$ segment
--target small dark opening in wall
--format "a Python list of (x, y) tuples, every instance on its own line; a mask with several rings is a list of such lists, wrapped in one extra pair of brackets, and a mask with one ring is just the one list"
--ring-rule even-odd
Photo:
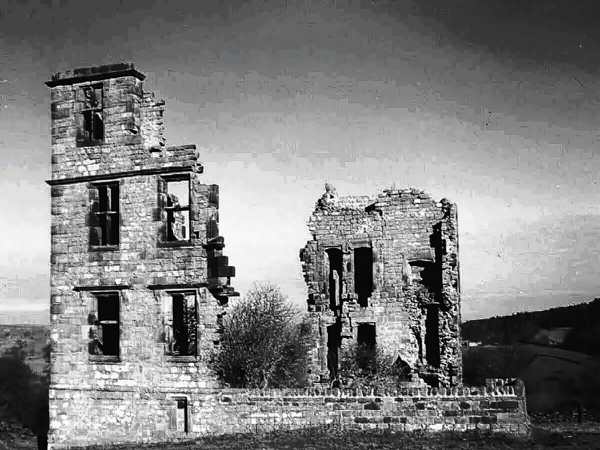
[(368, 307), (368, 298), (371, 296), (373, 288), (373, 256), (371, 248), (363, 247), (354, 249), (354, 276), (355, 292), (358, 296), (358, 304), (363, 307)]
[(434, 300), (441, 293), (441, 270), (438, 264), (437, 264), (432, 261), (419, 261), (411, 261), (410, 264), (412, 272), (413, 281), (416, 282), (424, 288)]
[(173, 322), (174, 344), (174, 352), (186, 354), (187, 331), (185, 326), (184, 301), (184, 297), (181, 295), (173, 295)]
[(327, 366), (330, 373), (330, 380), (335, 380), (338, 376), (338, 370), (339, 364), (338, 359), (339, 349), (341, 337), (341, 332), (339, 324), (335, 324), (327, 327), (327, 346), (328, 350), (327, 357)]
[(439, 367), (440, 363), (440, 350), (439, 327), (439, 305), (428, 305), (426, 308), (425, 333), (425, 337), (426, 359), (428, 364), (435, 367)]
[(357, 357), (357, 363), (360, 368), (369, 370), (375, 361), (376, 341), (376, 331), (375, 324), (369, 323), (359, 323), (357, 331), (357, 344), (358, 348)]
[(358, 324), (357, 337), (357, 341), (358, 345), (364, 345), (371, 348), (374, 348), (376, 344), (376, 329), (375, 324), (367, 323)]
[(402, 360), (399, 356), (394, 363), (394, 368), (393, 366), (394, 371), (397, 376), (399, 381), (411, 381), (411, 375), (412, 371), (408, 363)]
[(93, 114), (92, 131), (92, 136), (94, 141), (102, 141), (104, 138), (104, 127), (103, 120), (101, 112), (96, 112)]
[(84, 111), (82, 112), (83, 116), (83, 130), (85, 134), (85, 137), (90, 141), (90, 137), (92, 136), (93, 132), (93, 125), (92, 116), (93, 112), (88, 110), (89, 111)]
[(176, 430), (178, 431), (188, 433), (188, 403), (186, 398), (179, 398), (175, 400), (177, 404), (176, 415)]
[(329, 262), (329, 288), (330, 308), (334, 310), (341, 305), (337, 304), (341, 301), (341, 290), (343, 271), (343, 259), (341, 249), (332, 248), (327, 250), (326, 251)]

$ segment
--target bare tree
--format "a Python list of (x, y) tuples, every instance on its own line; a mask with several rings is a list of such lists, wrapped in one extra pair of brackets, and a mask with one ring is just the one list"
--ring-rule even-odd
[(306, 342), (307, 322), (297, 323), (298, 311), (281, 292), (278, 287), (270, 283), (255, 284), (244, 299), (235, 305), (227, 315), (224, 321), (220, 347), (212, 359), (213, 368), (224, 382), (233, 387), (247, 387), (256, 388), (301, 386), (304, 382), (307, 360), (307, 347)]

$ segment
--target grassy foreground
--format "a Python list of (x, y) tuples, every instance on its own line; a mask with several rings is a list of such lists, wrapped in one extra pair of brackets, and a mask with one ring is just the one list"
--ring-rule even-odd
[[(599, 424), (594, 424), (593, 428), (582, 431), (568, 431), (554, 432), (542, 427), (535, 427), (530, 438), (521, 439), (503, 435), (492, 435), (484, 433), (435, 433), (429, 434), (417, 432), (395, 434), (372, 431), (360, 432), (335, 429), (310, 429), (260, 434), (246, 434), (223, 436), (201, 439), (190, 443), (166, 445), (162, 444), (150, 445), (144, 448), (172, 450), (191, 449), (292, 449), (298, 448), (307, 449), (482, 449), (543, 449), (547, 448), (562, 449), (600, 449), (600, 431)], [(127, 449), (140, 448), (139, 446), (115, 446), (110, 449)], [(94, 449), (99, 449), (107, 447), (94, 447)]]
[[(208, 437), (188, 443), (176, 444), (156, 444), (143, 447), (138, 445), (102, 447), (91, 447), (95, 450), (136, 449), (140, 448), (174, 450), (227, 449), (377, 449), (493, 449), (600, 449), (600, 422), (590, 422), (579, 424), (571, 422), (564, 423), (538, 424), (533, 426), (531, 437), (522, 439), (504, 435), (492, 435), (484, 433), (437, 433), (427, 434), (418, 432), (393, 434), (384, 432), (370, 431), (363, 432), (334, 429), (319, 428), (258, 434), (245, 434)], [(36, 439), (33, 434), (16, 426), (11, 429), (0, 421), (0, 450), (9, 449), (36, 449)]]

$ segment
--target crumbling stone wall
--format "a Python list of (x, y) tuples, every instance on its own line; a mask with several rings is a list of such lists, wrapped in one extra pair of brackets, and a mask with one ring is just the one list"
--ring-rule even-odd
[[(219, 187), (202, 183), (202, 167), (195, 145), (167, 147), (164, 136), (164, 103), (142, 89), (144, 76), (127, 63), (57, 73), (49, 82), (52, 104), (51, 252), (51, 359), (49, 401), (49, 447), (60, 448), (82, 445), (184, 441), (201, 435), (309, 427), (330, 424), (351, 428), (379, 428), (397, 431), (422, 429), (427, 431), (477, 429), (524, 433), (528, 424), (522, 387), (493, 381), (485, 387), (432, 389), (410, 385), (396, 392), (362, 392), (321, 389), (262, 391), (224, 389), (208, 368), (208, 356), (219, 343), (221, 321), (229, 297), (237, 294), (229, 283), (235, 272), (223, 254), (224, 242), (218, 231)], [(455, 206), (444, 200), (437, 203), (420, 191), (386, 191), (375, 198), (359, 197), (338, 198), (331, 186), (318, 204), (309, 224), (313, 237), (301, 254), (309, 290), (309, 309), (316, 326), (312, 375), (327, 381), (327, 326), (340, 327), (335, 343), (343, 346), (359, 337), (361, 323), (375, 324), (377, 342), (410, 364), (415, 374), (433, 383), (452, 387), (460, 383), (458, 246)], [(424, 335), (434, 322), (440, 351), (435, 365), (426, 363), (431, 342)], [(429, 306), (440, 314), (427, 321)]]
[[(218, 234), (218, 186), (203, 183), (198, 151), (194, 145), (171, 147), (164, 145), (164, 102), (143, 91), (143, 76), (131, 64), (116, 64), (56, 74), (47, 84), (51, 88), (52, 144), (51, 213), (51, 346), (50, 420), (49, 443), (54, 448), (65, 447), (93, 435), (102, 435), (106, 441), (116, 442), (124, 429), (142, 436), (152, 433), (149, 421), (162, 414), (174, 417), (197, 389), (219, 386), (218, 382), (207, 366), (208, 355), (219, 343), (219, 326), (229, 297), (237, 294), (229, 284), (234, 271), (223, 254), (224, 241)], [(173, 352), (173, 340), (183, 333), (177, 321), (185, 322), (186, 339), (194, 339), (193, 352)], [(129, 421), (133, 398), (145, 400), (148, 409), (137, 411), (139, 422)], [(173, 309), (175, 294), (186, 295), (186, 315), (176, 316)], [(178, 197), (169, 191), (169, 182), (180, 182), (190, 192)], [(177, 226), (182, 235), (169, 240), (169, 232)], [(186, 434), (171, 423), (171, 434)]]
[(314, 382), (328, 382), (335, 379), (341, 353), (360, 339), (361, 327), (367, 325), (375, 328), (375, 345), (393, 356), (398, 362), (409, 366), (412, 374), (408, 381), (419, 383), (421, 379), (433, 386), (453, 386), (461, 383), (462, 368), (460, 338), (460, 300), (457, 217), (456, 206), (445, 199), (437, 202), (421, 190), (409, 189), (389, 189), (373, 198), (362, 196), (339, 197), (334, 187), (326, 184), (326, 191), (318, 201), (308, 223), (312, 238), (299, 253), (308, 290), (308, 309), (316, 330), (311, 357), (310, 376)]

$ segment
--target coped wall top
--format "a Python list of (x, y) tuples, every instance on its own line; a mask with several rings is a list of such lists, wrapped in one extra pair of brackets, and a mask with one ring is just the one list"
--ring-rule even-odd
[(126, 76), (133, 76), (144, 81), (145, 75), (135, 69), (133, 63), (118, 63), (113, 64), (74, 69), (62, 72), (55, 73), (50, 80), (46, 82), (47, 86), (51, 87), (104, 79)]

